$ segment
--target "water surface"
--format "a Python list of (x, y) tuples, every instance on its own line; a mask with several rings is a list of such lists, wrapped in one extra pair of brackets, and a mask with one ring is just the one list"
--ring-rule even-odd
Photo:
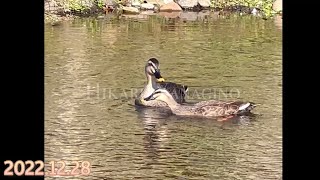
[[(64, 160), (67, 164), (66, 170), (71, 170), (74, 166), (71, 161), (88, 161), (92, 164), (90, 176), (63, 177), (70, 179), (241, 179), (282, 179), (282, 33), (279, 21), (265, 20), (256, 17), (231, 15), (224, 18), (211, 13), (205, 16), (201, 14), (197, 16), (187, 14), (179, 15), (186, 18), (172, 19), (161, 16), (126, 16), (118, 19), (113, 17), (80, 19), (63, 23), (59, 26), (45, 26), (45, 162)], [(138, 109), (133, 106), (134, 96), (144, 85), (146, 79), (144, 73), (144, 65), (151, 56), (159, 59), (162, 76), (167, 80), (184, 84), (189, 86), (188, 102), (196, 102), (211, 98), (248, 100), (260, 104), (253, 112), (258, 116), (241, 119), (235, 119), (221, 122), (214, 119), (206, 119), (179, 117), (172, 115), (168, 111), (149, 108)]]

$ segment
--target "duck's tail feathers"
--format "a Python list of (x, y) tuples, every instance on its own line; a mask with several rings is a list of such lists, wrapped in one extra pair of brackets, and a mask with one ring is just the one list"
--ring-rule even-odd
[(249, 112), (256, 107), (256, 104), (251, 102), (246, 102), (248, 103), (245, 103), (241, 105), (240, 104), (239, 111), (242, 112)]
[(184, 85), (184, 87), (183, 85), (185, 93), (188, 92), (189, 89), (188, 86)]

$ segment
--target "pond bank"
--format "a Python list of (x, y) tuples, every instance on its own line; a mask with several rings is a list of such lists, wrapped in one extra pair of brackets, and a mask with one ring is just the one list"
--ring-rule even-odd
[(53, 25), (57, 24), (62, 21), (71, 20), (78, 17), (95, 16), (100, 16), (111, 13), (118, 15), (129, 14), (144, 14), (151, 11), (155, 13), (173, 14), (177, 14), (177, 12), (193, 12), (210, 11), (224, 14), (227, 13), (251, 14), (266, 19), (271, 17), (275, 14), (282, 12), (282, 1), (276, 0), (251, 0), (247, 1), (241, 0), (177, 0), (170, 0), (45, 0), (45, 23), (50, 23)]

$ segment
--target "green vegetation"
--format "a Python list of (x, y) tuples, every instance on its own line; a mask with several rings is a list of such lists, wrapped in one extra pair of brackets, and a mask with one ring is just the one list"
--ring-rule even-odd
[[(216, 9), (229, 10), (246, 9), (246, 11), (255, 8), (259, 9), (263, 17), (267, 18), (271, 17), (278, 12), (273, 11), (272, 7), (274, 0), (211, 0), (212, 4), (212, 8)], [(102, 12), (105, 5), (105, 0), (55, 0), (56, 4), (58, 7), (60, 14), (83, 15), (93, 14), (97, 14)], [(46, 15), (46, 21), (53, 19), (59, 19), (59, 17), (52, 16)], [(128, 2), (125, 0), (114, 0), (120, 7), (124, 2)]]
[(68, 11), (76, 13), (86, 14), (89, 12), (95, 11), (98, 10), (102, 10), (104, 6), (104, 0), (56, 0), (57, 4), (61, 6), (66, 11)]
[(211, 0), (214, 8), (219, 8), (224, 9), (228, 7), (237, 6), (243, 6), (251, 8), (259, 8), (266, 17), (270, 17), (274, 14), (277, 13), (273, 11), (272, 7), (273, 3), (275, 0)]

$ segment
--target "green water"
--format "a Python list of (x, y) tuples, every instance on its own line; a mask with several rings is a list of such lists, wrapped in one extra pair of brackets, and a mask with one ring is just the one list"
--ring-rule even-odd
[[(169, 19), (162, 16), (151, 16), (143, 15), (122, 17), (118, 19), (114, 17), (80, 19), (69, 22), (64, 22), (58, 26), (45, 26), (45, 159), (47, 164), (51, 161), (65, 161), (67, 165), (66, 170), (71, 170), (74, 166), (71, 161), (90, 161), (90, 176), (65, 176), (66, 179), (237, 179), (282, 179), (282, 33), (280, 19), (263, 20), (252, 16), (239, 16), (235, 15), (220, 17), (215, 14), (210, 14), (196, 19)], [(133, 106), (135, 94), (143, 87), (146, 80), (144, 73), (144, 65), (151, 56), (159, 59), (162, 76), (167, 80), (190, 86), (187, 102), (196, 102), (212, 98), (248, 100), (259, 104), (253, 112), (258, 116), (243, 120), (239, 119), (221, 122), (214, 119), (199, 119), (173, 116), (166, 111), (154, 109), (137, 109)]]

